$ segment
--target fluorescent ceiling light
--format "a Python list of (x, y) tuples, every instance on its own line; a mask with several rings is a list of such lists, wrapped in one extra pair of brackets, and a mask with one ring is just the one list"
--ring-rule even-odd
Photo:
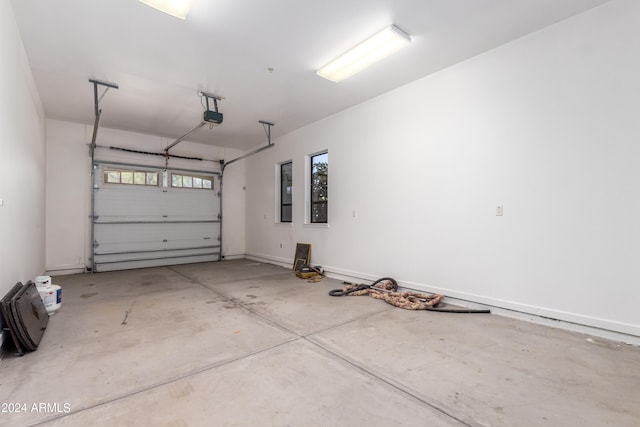
[(347, 78), (397, 51), (401, 48), (411, 43), (411, 37), (393, 25), (391, 25), (371, 37), (340, 56), (317, 71), (317, 75), (334, 82), (338, 82)]
[(156, 9), (178, 18), (185, 19), (189, 12), (191, 8), (192, 4), (192, 0), (139, 0), (142, 2)]

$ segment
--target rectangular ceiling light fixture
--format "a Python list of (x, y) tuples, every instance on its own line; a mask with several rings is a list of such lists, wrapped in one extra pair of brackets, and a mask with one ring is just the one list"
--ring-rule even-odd
[(189, 12), (192, 6), (192, 0), (139, 0), (143, 3), (156, 9), (173, 16), (181, 19), (185, 19)]
[(317, 75), (334, 82), (339, 82), (353, 75), (367, 67), (392, 54), (401, 48), (410, 44), (411, 37), (393, 25), (391, 25), (351, 49), (329, 63), (317, 71)]

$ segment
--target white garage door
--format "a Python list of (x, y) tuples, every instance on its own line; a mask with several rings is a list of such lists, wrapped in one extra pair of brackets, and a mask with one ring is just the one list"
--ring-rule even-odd
[(93, 271), (107, 271), (195, 262), (216, 261), (220, 260), (220, 182), (218, 173), (171, 169), (165, 171), (155, 168), (122, 164), (96, 163), (94, 182), (93, 236), (94, 240)]

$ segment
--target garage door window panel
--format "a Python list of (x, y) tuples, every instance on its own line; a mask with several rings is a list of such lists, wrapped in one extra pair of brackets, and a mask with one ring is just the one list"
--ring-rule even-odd
[(177, 188), (202, 189), (213, 189), (213, 178), (209, 176), (204, 176), (190, 175), (172, 173), (171, 186)]
[(129, 185), (152, 186), (158, 186), (158, 173), (156, 172), (135, 170), (116, 169), (105, 169), (103, 176), (103, 182), (106, 184), (120, 184)]

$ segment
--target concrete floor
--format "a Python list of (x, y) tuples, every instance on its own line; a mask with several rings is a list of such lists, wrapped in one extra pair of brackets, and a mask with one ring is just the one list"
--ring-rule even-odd
[(342, 284), (329, 278), (313, 285), (297, 278), (285, 268), (243, 260), (54, 278), (63, 288), (63, 308), (51, 318), (39, 350), (20, 358), (8, 355), (0, 364), (0, 425), (121, 426), (446, 426), (452, 425), (513, 426), (640, 426), (640, 348), (493, 315), (470, 315), (404, 311), (368, 297), (329, 298), (327, 291)]

